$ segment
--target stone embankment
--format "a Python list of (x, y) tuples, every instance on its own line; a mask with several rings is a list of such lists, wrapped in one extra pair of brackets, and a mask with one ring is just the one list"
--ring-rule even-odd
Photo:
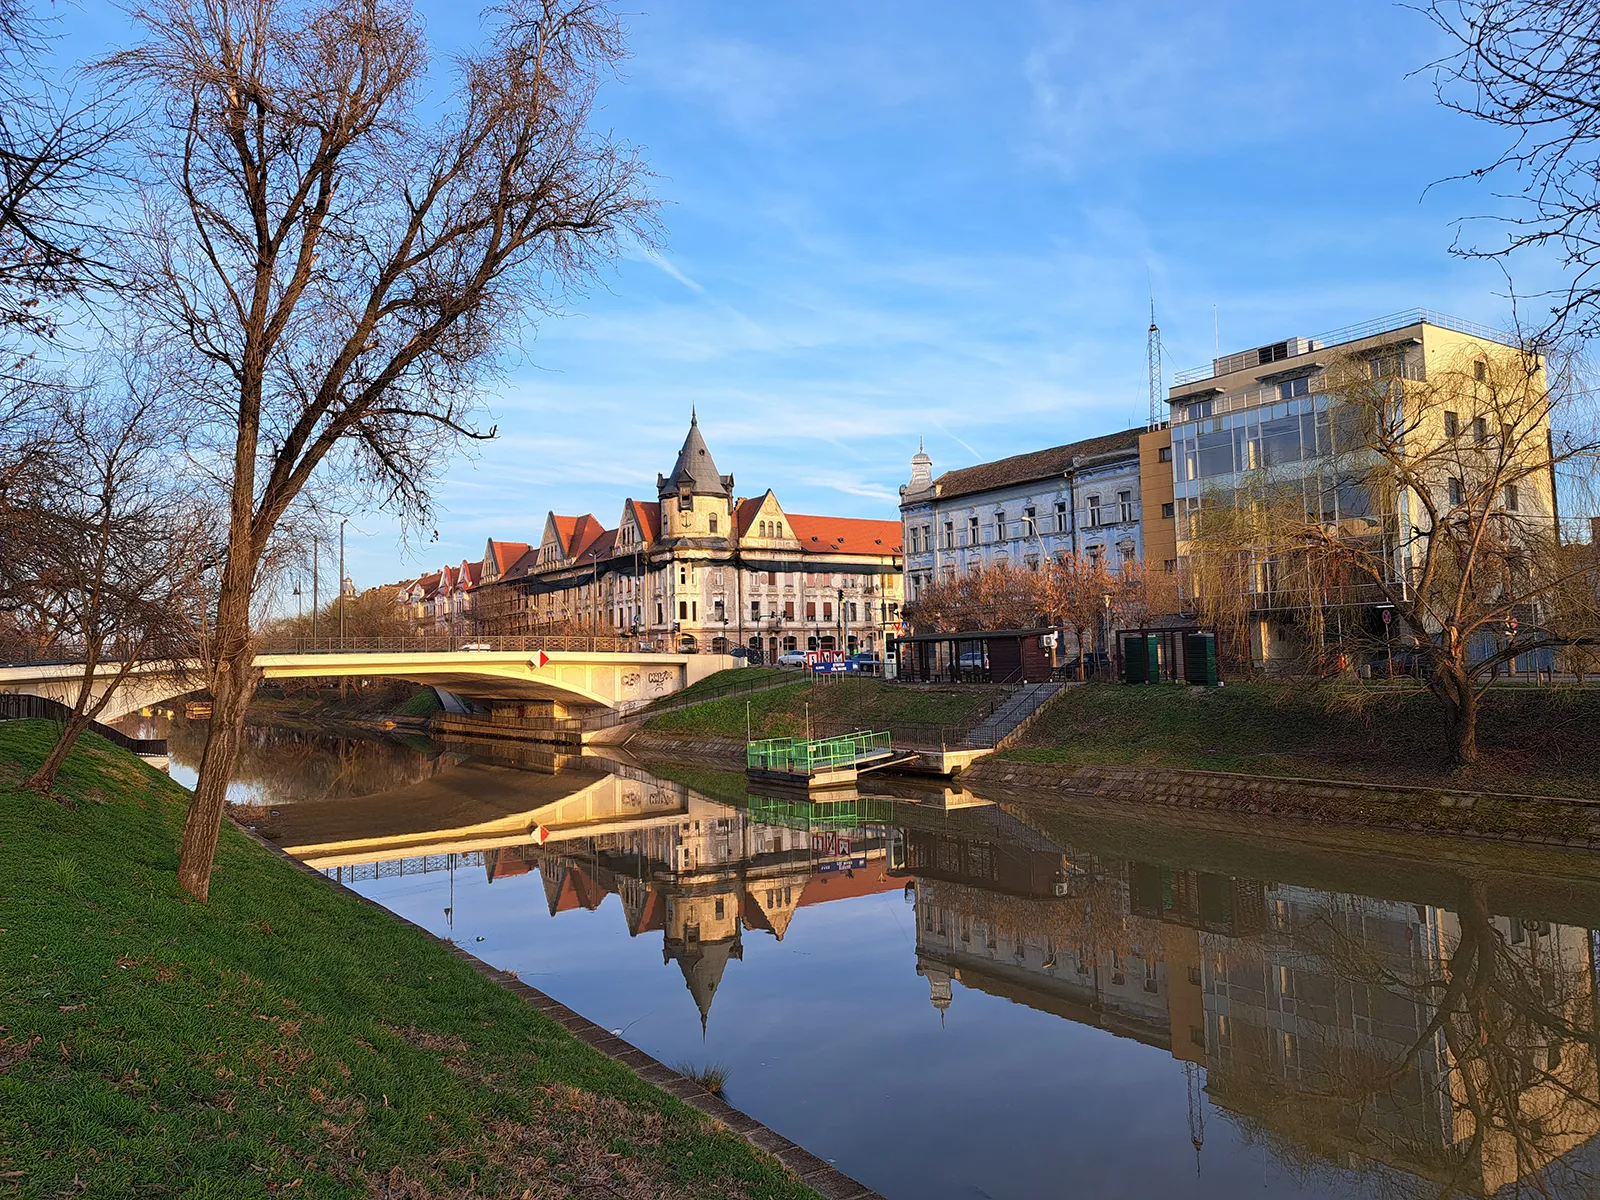
[(1077, 766), (990, 758), (977, 763), (962, 776), (962, 783), (980, 795), (997, 792), (1080, 797), (1116, 804), (1227, 812), (1293, 820), (1465, 835), (1539, 844), (1600, 848), (1600, 803), (1575, 799), (1416, 787), (1384, 786), (1339, 781), (1125, 766)]

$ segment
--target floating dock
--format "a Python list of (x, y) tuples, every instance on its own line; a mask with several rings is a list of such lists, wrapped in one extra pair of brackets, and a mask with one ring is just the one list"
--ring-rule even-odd
[(814, 791), (852, 787), (861, 774), (912, 762), (920, 756), (914, 751), (896, 751), (889, 732), (862, 732), (819, 739), (781, 738), (747, 742), (747, 775), (751, 780), (770, 785)]

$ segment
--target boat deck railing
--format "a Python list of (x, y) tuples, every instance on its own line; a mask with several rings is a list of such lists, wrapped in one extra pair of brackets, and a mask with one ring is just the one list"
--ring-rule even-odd
[(893, 752), (892, 735), (888, 732), (859, 731), (820, 739), (778, 738), (754, 741), (747, 743), (747, 769), (752, 770), (797, 775), (806, 775), (858, 765), (888, 756)]

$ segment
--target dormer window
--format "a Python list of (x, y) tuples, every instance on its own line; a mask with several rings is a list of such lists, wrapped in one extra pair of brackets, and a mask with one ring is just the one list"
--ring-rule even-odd
[(679, 512), (693, 511), (693, 500), (692, 489), (690, 485), (683, 485), (679, 487), (678, 502)]

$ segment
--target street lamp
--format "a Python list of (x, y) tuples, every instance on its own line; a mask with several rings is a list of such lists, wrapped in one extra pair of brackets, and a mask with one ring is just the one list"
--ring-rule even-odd
[(1112, 597), (1108, 592), (1102, 596), (1105, 613), (1105, 638), (1104, 642), (1108, 674), (1112, 668), (1112, 640), (1113, 636), (1112, 623)]
[(838, 622), (838, 640), (836, 646), (836, 651), (843, 651), (845, 640), (844, 592), (842, 586), (836, 589), (837, 593), (836, 601), (838, 606), (837, 614)]
[(345, 544), (344, 529), (349, 517), (341, 519), (339, 527), (339, 578), (338, 583), (339, 605), (339, 628), (340, 650), (345, 649), (345, 589), (344, 585), (345, 573)]

